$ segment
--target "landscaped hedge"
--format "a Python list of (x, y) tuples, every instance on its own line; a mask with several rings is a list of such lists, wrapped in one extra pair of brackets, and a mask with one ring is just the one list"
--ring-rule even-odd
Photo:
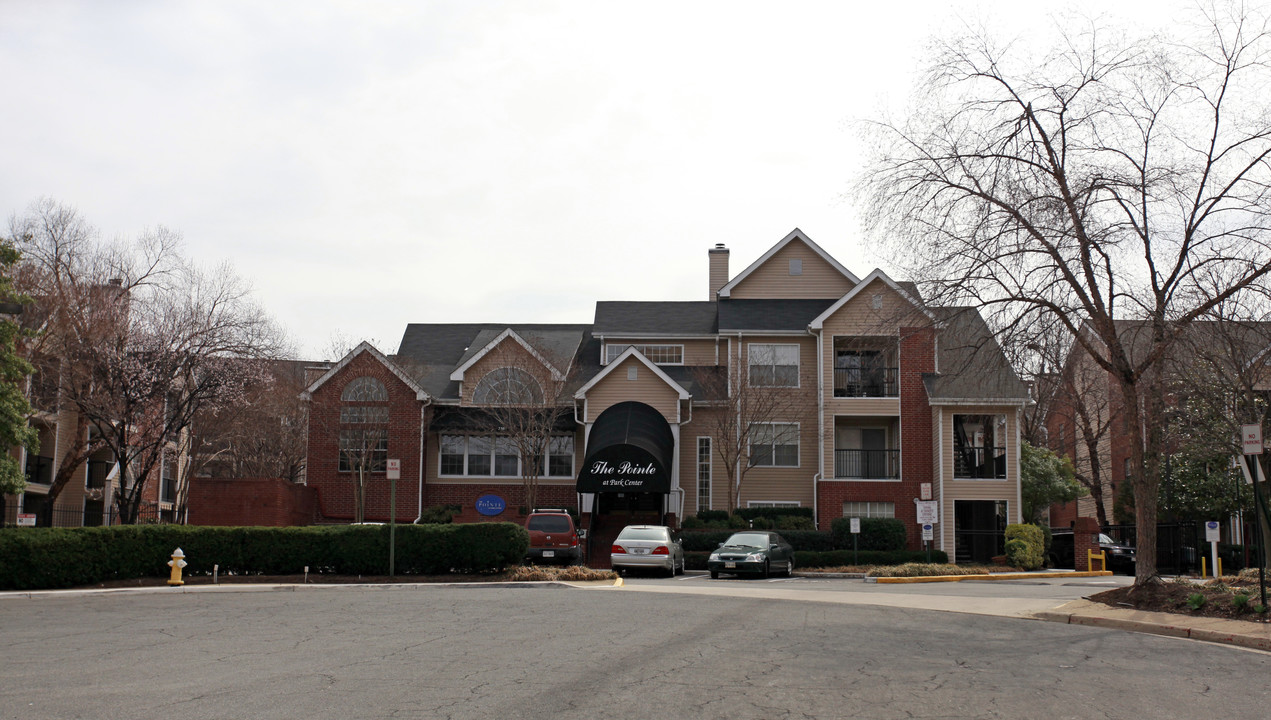
[[(860, 523), (860, 532), (856, 541), (858, 550), (892, 551), (905, 549), (907, 540), (905, 526), (901, 520), (893, 518), (861, 518)], [(830, 531), (833, 536), (835, 548), (852, 549), (854, 541), (850, 529), (850, 518), (837, 518), (832, 522)]]
[[(927, 551), (895, 550), (891, 551), (863, 550), (856, 552), (849, 550), (836, 550), (825, 552), (816, 552), (800, 551), (795, 553), (795, 568), (833, 567), (850, 566), (897, 565), (914, 562), (927, 562)], [(947, 552), (932, 549), (930, 557), (933, 563), (948, 563)]]
[[(311, 574), (387, 575), (389, 526), (242, 527), (212, 527), (169, 525), (141, 525), (94, 528), (0, 528), (0, 590), (72, 587), (109, 580), (167, 576), (169, 555), (178, 547), (184, 551), (188, 574), (210, 574), (215, 564), (221, 573), (274, 575), (302, 573), (307, 565)], [(477, 523), (473, 524), (398, 525), (396, 529), (396, 572), (404, 575), (496, 571), (521, 562), (530, 542), (525, 527), (512, 523)]]
[[(744, 532), (744, 530), (689, 530), (681, 533), (682, 543), (685, 551), (713, 551), (736, 532)], [(796, 550), (813, 550), (817, 551), (834, 549), (832, 536), (828, 533), (812, 530), (784, 530), (777, 533), (786, 539)]]

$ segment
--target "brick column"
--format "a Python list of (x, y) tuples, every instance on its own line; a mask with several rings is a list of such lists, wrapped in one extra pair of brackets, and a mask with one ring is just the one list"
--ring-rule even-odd
[(1098, 541), (1100, 527), (1096, 519), (1087, 517), (1079, 517), (1074, 522), (1073, 530), (1074, 550), (1074, 568), (1078, 570), (1091, 571), (1096, 570), (1107, 570), (1107, 567), (1099, 567), (1100, 563), (1096, 560), (1092, 563), (1089, 558), (1089, 551), (1100, 552), (1100, 545)]
[(904, 522), (907, 530), (907, 546), (911, 549), (921, 549), (922, 545), (920, 528), (916, 525), (916, 510), (913, 500), (919, 497), (920, 483), (934, 483), (933, 432), (932, 412), (922, 375), (935, 372), (935, 330), (928, 327), (901, 327), (900, 332), (900, 363), (899, 374), (902, 477), (895, 506), (896, 517)]

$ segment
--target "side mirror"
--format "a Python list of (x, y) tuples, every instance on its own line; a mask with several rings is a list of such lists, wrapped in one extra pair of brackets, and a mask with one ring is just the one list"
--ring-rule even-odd
[(724, 547), (724, 543), (722, 542), (720, 542), (717, 546), (717, 548), (721, 548)]
[(780, 547), (778, 543), (774, 543), (770, 544), (770, 549), (777, 549)]

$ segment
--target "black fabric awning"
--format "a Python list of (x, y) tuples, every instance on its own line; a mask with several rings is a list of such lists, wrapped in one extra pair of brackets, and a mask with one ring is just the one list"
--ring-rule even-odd
[(582, 493), (613, 492), (647, 492), (666, 493), (670, 491), (674, 452), (674, 436), (668, 423), (658, 411), (643, 403), (628, 401), (613, 406), (602, 412), (593, 425), (587, 443), (585, 458), (576, 483), (576, 491)]

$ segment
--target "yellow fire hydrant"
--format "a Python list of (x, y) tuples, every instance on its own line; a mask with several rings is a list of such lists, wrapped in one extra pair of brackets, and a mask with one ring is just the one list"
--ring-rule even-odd
[(178, 547), (171, 556), (171, 560), (167, 564), (172, 568), (170, 578), (167, 583), (170, 585), (183, 585), (183, 581), (181, 578), (183, 568), (187, 566), (183, 551)]

